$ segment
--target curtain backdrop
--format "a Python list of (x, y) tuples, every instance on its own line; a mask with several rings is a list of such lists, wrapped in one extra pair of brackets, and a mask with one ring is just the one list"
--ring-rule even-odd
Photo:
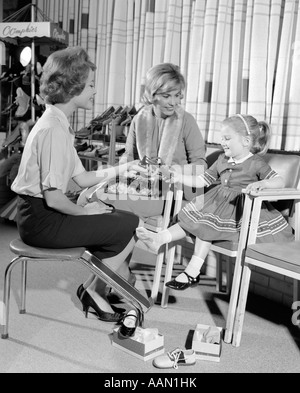
[(272, 125), (273, 133), (271, 148), (292, 151), (300, 151), (300, 37), (300, 17), (299, 0), (35, 0), (36, 5), (52, 20), (60, 23), (63, 28), (70, 33), (70, 45), (80, 45), (86, 49), (97, 66), (96, 77), (96, 95), (94, 111), (89, 113), (80, 110), (73, 120), (78, 130), (111, 105), (135, 105), (139, 109), (146, 71), (152, 66), (162, 62), (172, 62), (180, 66), (187, 82), (183, 105), (195, 118), (206, 141), (210, 143), (219, 143), (220, 123), (224, 118), (236, 113), (251, 114), (259, 120), (265, 120)]

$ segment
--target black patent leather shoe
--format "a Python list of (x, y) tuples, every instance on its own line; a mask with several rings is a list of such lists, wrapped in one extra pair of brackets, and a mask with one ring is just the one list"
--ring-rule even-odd
[(140, 323), (139, 313), (138, 310), (131, 310), (123, 317), (121, 326), (120, 327), (118, 333), (119, 338), (124, 339), (130, 338), (134, 335), (136, 328)]
[(81, 286), (80, 286), (77, 291), (77, 295), (82, 304), (86, 319), (88, 316), (88, 314), (90, 307), (93, 311), (101, 321), (108, 322), (118, 322), (123, 318), (123, 314), (117, 312), (113, 313), (103, 311), (96, 303), (87, 291)]
[(180, 282), (175, 279), (166, 283), (165, 285), (170, 288), (172, 289), (179, 290), (184, 290), (190, 287), (196, 286), (199, 284), (200, 280), (200, 273), (196, 278), (192, 277), (185, 272), (183, 272), (187, 277), (188, 278), (188, 282), (186, 283)]

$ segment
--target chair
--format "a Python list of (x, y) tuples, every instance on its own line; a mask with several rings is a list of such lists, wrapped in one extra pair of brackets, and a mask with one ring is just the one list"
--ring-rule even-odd
[[(235, 243), (227, 241), (221, 242), (213, 242), (211, 249), (212, 251), (235, 258), (235, 267), (231, 286), (229, 308), (227, 317), (224, 341), (227, 343), (231, 343), (233, 335), (233, 330), (241, 278), (243, 259), (246, 247), (252, 208), (252, 199), (246, 198), (244, 209), (239, 242)], [(264, 158), (274, 170), (286, 180), (286, 187), (295, 189), (298, 185), (300, 176), (300, 157), (296, 155), (289, 155), (273, 153), (267, 153)], [(278, 198), (273, 198), (272, 201), (277, 202), (276, 208), (286, 216), (288, 215), (292, 208), (288, 198)], [(165, 283), (171, 279), (174, 260), (175, 247), (170, 249), (167, 262), (165, 278)], [(167, 307), (169, 292), (169, 288), (164, 285), (162, 303), (162, 307)], [(176, 213), (179, 211), (182, 199), (182, 192), (180, 189), (175, 198), (177, 200)], [(189, 237), (188, 242), (193, 240)], [(289, 196), (285, 192), (285, 196)], [(219, 266), (219, 271), (222, 271)]]
[[(252, 209), (251, 220), (245, 257), (238, 300), (237, 309), (235, 315), (232, 344), (237, 347), (240, 346), (247, 299), (252, 269), (256, 267), (272, 272), (277, 273), (295, 280), (300, 280), (300, 263), (299, 259), (300, 247), (300, 190), (289, 188), (281, 190), (265, 190), (245, 196), (248, 201), (247, 206), (253, 205)], [(262, 201), (277, 201), (279, 200), (295, 200), (294, 226), (295, 232), (295, 241), (286, 243), (263, 243), (255, 244)], [(298, 289), (298, 282), (294, 280), (294, 301), (300, 300), (300, 293)]]
[(109, 268), (109, 266), (105, 264), (84, 248), (58, 249), (51, 249), (37, 248), (26, 245), (19, 239), (15, 239), (10, 244), (10, 249), (17, 257), (11, 261), (6, 270), (4, 279), (3, 314), (3, 320), (1, 324), (3, 327), (1, 338), (6, 340), (9, 336), (8, 330), (9, 324), (9, 311), (11, 280), (11, 275), (15, 266), (21, 264), (22, 268), (21, 279), (21, 301), (20, 314), (26, 314), (26, 293), (27, 271), (27, 263), (32, 262), (69, 261), (77, 261), (84, 265), (91, 272), (111, 286), (130, 303), (139, 310), (142, 316), (153, 306), (153, 300), (145, 297), (136, 289), (120, 276)]
[[(168, 228), (170, 222), (172, 217), (172, 210), (174, 193), (171, 189), (167, 191), (165, 199), (163, 212), (161, 216), (156, 216), (150, 217), (146, 220), (144, 224), (145, 228), (152, 231), (156, 233)], [(168, 254), (168, 248), (166, 244), (165, 246), (160, 248), (157, 254), (156, 258), (154, 275), (152, 288), (151, 291), (151, 297), (155, 303), (156, 299), (157, 300), (162, 273), (163, 264)], [(142, 244), (140, 245), (144, 248)]]

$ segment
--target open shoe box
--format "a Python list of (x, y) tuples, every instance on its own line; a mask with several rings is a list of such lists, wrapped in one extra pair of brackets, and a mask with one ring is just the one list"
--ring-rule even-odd
[(113, 331), (112, 344), (114, 347), (118, 348), (123, 351), (144, 361), (147, 361), (156, 357), (164, 353), (165, 352), (164, 345), (164, 336), (158, 333), (153, 338), (149, 340), (145, 340), (145, 342), (137, 341), (137, 333), (143, 333), (148, 330), (138, 327), (136, 330), (136, 334), (132, 337), (125, 339), (119, 337), (118, 332), (119, 328), (115, 328)]
[[(222, 337), (223, 329), (220, 327), (212, 327), (208, 325), (198, 324), (197, 325), (193, 335), (192, 349), (196, 352), (196, 360), (204, 360), (216, 362), (220, 362), (220, 359), (222, 347)], [(220, 338), (218, 343), (213, 343), (205, 342), (205, 334), (209, 328), (213, 329), (220, 332), (219, 337)]]

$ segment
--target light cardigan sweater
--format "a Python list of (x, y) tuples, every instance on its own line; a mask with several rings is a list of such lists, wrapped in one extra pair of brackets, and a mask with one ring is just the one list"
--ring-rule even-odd
[(126, 143), (125, 152), (122, 157), (122, 161), (126, 159), (130, 161), (143, 158), (146, 155), (151, 158), (160, 157), (166, 165), (174, 164), (183, 165), (189, 164), (204, 165), (206, 169), (205, 148), (203, 137), (193, 116), (180, 107), (176, 110), (175, 114), (165, 119), (157, 118), (154, 113), (152, 104), (141, 109), (133, 119), (130, 128)]

